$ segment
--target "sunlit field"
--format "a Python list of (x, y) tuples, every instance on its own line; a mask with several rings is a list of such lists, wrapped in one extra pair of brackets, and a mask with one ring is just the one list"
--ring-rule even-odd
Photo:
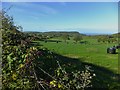
[[(104, 67), (111, 70), (116, 73), (118, 72), (118, 54), (108, 54), (107, 52), (107, 48), (109, 47), (111, 47), (118, 44), (116, 43), (110, 43), (112, 44), (106, 43), (99, 43), (98, 44), (97, 39), (85, 38), (84, 40), (89, 42), (86, 44), (80, 44), (79, 42), (77, 43), (72, 43), (74, 42), (73, 40), (69, 40), (66, 42), (64, 42), (65, 41), (60, 39), (61, 41), (63, 41), (58, 43), (54, 42), (49, 42), (45, 43), (44, 41), (35, 41), (38, 42), (45, 47), (52, 51), (65, 56), (73, 58), (77, 58), (83, 61), (84, 62), (92, 63), (93, 64)], [(53, 39), (51, 40), (55, 40), (55, 39)], [(56, 39), (57, 40), (60, 40), (58, 39)]]

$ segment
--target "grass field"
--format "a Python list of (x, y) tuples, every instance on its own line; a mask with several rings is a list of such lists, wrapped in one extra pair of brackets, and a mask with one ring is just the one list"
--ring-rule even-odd
[[(90, 65), (94, 71), (96, 75), (95, 81), (93, 81), (93, 87), (98, 88), (104, 88), (108, 87), (112, 89), (110, 90), (117, 90), (120, 86), (120, 84), (118, 82), (118, 54), (108, 54), (107, 52), (107, 48), (110, 47), (114, 46), (115, 45), (119, 45), (116, 43), (99, 43), (97, 42), (97, 38), (85, 36), (83, 37), (83, 41), (89, 42), (85, 44), (80, 44), (79, 42), (75, 43), (74, 42), (72, 38), (71, 39), (66, 41), (59, 37), (60, 38), (55, 38), (49, 39), (51, 40), (46, 42), (44, 41), (33, 41), (38, 43), (38, 46), (49, 49), (49, 50), (54, 52), (63, 57), (59, 59), (62, 60), (64, 62), (69, 61), (67, 62), (71, 62), (74, 64), (70, 67), (74, 69), (73, 70), (73, 72), (75, 68), (73, 67), (76, 66), (79, 70), (82, 66), (86, 65)], [(62, 42), (56, 42), (54, 41), (58, 41), (57, 40)], [(69, 70), (72, 71), (72, 70), (73, 69)], [(118, 50), (117, 51), (118, 53)]]
[(84, 40), (89, 42), (88, 44), (72, 43), (75, 41), (71, 40), (67, 40), (67, 43), (63, 40), (59, 38), (60, 39), (51, 39), (54, 40), (59, 40), (63, 41), (58, 43), (54, 42), (49, 42), (45, 43), (44, 41), (35, 41), (38, 42), (42, 45), (44, 45), (41, 47), (45, 47), (52, 51), (53, 51), (61, 55), (73, 58), (76, 58), (82, 60), (83, 62), (92, 63), (92, 64), (107, 68), (108, 69), (112, 71), (117, 74), (118, 70), (118, 54), (107, 54), (106, 50), (108, 47), (112, 47), (114, 45), (118, 45), (116, 44), (110, 43), (112, 44), (104, 43), (99, 43), (98, 44), (97, 39), (93, 38), (84, 37)]

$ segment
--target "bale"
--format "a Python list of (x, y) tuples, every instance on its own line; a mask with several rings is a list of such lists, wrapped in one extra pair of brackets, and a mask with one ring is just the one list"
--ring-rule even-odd
[(113, 48), (107, 48), (107, 53), (114, 54), (116, 54), (116, 50), (113, 46)]
[(111, 48), (107, 48), (107, 53), (109, 53), (109, 49)]

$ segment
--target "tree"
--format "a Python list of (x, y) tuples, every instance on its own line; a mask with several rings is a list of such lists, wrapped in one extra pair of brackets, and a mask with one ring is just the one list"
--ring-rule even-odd
[(83, 39), (81, 35), (76, 35), (73, 40), (77, 42), (82, 40)]
[(67, 34), (63, 34), (62, 38), (65, 40), (66, 43), (66, 40), (69, 40), (69, 35)]

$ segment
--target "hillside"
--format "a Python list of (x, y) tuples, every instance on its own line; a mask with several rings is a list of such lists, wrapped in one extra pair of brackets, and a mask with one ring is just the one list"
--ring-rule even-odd
[(56, 36), (60, 36), (66, 34), (70, 36), (79, 35), (85, 36), (86, 35), (78, 32), (73, 31), (75, 32), (69, 31), (70, 32), (64, 31), (56, 31), (44, 32), (32, 32), (28, 31), (30, 32), (25, 32), (23, 33), (36, 34), (49, 35)]

